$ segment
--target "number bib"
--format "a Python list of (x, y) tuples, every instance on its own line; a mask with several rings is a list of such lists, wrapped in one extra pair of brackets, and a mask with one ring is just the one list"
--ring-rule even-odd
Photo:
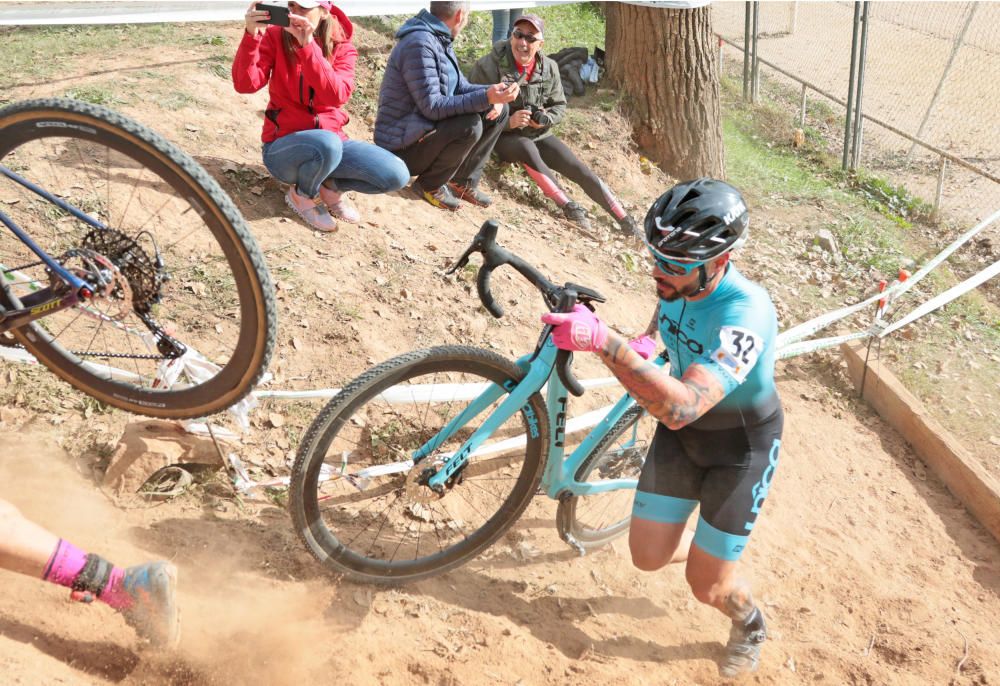
[(720, 330), (720, 346), (711, 355), (712, 359), (716, 362), (739, 383), (743, 382), (756, 363), (763, 348), (761, 336), (745, 328), (733, 326), (723, 326)]

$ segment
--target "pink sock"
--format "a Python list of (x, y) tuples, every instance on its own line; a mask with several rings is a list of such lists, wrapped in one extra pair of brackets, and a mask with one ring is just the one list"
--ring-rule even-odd
[(70, 588), (84, 566), (86, 561), (86, 553), (65, 540), (60, 539), (43, 572), (42, 579), (52, 583)]
[[(60, 539), (55, 550), (48, 562), (42, 576), (43, 580), (72, 589), (75, 582), (86, 564), (87, 554), (83, 551), (67, 541)], [(119, 610), (130, 608), (134, 600), (123, 588), (124, 569), (114, 566), (111, 571), (108, 581), (103, 590), (98, 594), (98, 598), (112, 607)], [(77, 599), (86, 600), (89, 593), (73, 591), (80, 594)]]

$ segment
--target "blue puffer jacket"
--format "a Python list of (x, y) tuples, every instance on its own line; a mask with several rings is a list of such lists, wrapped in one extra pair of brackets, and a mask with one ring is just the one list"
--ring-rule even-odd
[[(374, 135), (375, 144), (390, 151), (397, 151), (410, 146), (436, 127), (434, 122), (463, 114), (483, 112), (490, 106), (486, 94), (486, 86), (472, 84), (462, 75), (452, 44), (452, 36), (447, 26), (425, 9), (409, 20), (396, 33), (397, 43), (390, 54), (381, 86)], [(445, 60), (450, 60), (458, 79), (453, 95), (449, 96)]]

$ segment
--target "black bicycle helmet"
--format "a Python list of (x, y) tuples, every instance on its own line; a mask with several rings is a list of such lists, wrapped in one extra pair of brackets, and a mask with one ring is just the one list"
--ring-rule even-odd
[(647, 246), (656, 258), (691, 263), (705, 263), (736, 248), (745, 241), (749, 218), (746, 204), (740, 192), (727, 183), (709, 178), (702, 178), (678, 184), (660, 196), (649, 209), (644, 222), (644, 233)]

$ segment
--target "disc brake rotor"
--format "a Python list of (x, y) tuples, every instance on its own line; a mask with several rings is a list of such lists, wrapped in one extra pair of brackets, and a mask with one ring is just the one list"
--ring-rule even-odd
[(407, 474), (405, 482), (405, 490), (407, 502), (425, 505), (438, 501), (442, 496), (431, 489), (427, 484), (428, 480), (445, 464), (441, 461), (421, 460), (412, 467)]

